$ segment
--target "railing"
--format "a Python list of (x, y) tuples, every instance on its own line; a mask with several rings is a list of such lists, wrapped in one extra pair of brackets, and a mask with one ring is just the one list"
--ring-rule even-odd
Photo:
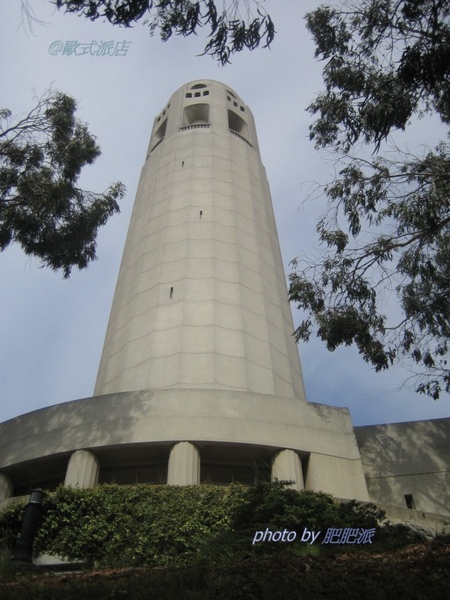
[(245, 142), (251, 147), (253, 147), (251, 143), (244, 137), (240, 134), (234, 130), (233, 129), (229, 129), (230, 133), (231, 133), (243, 140)]
[[(160, 139), (151, 149), (149, 153), (150, 154), (164, 139), (164, 137)], [(147, 157), (148, 159), (148, 156)]]
[[(194, 124), (180, 127), (178, 131), (183, 131), (198, 128), (208, 128), (212, 125), (209, 123), (202, 123), (200, 124)], [(253, 146), (246, 138), (234, 130), (229, 128), (229, 132), (238, 137), (245, 142), (251, 147)], [(150, 153), (164, 140), (164, 136), (151, 148)]]
[(202, 123), (200, 124), (194, 124), (180, 127), (180, 131), (182, 131), (197, 128), (209, 128), (211, 124), (209, 123)]

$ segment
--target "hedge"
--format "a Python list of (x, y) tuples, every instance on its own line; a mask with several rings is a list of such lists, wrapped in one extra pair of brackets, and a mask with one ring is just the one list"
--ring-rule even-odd
[[(286, 488), (284, 483), (264, 484), (251, 487), (234, 484), (227, 487), (208, 485), (182, 487), (141, 485), (134, 486), (100, 485), (94, 489), (81, 489), (62, 487), (46, 495), (42, 524), (35, 542), (35, 553), (55, 554), (73, 561), (77, 560), (98, 565), (120, 565), (125, 566), (190, 564), (194, 559), (220, 561), (276, 552), (305, 552), (305, 544), (298, 543), (304, 528), (323, 532), (329, 527), (349, 527), (378, 528), (374, 547), (393, 547), (406, 544), (417, 539), (407, 527), (379, 526), (385, 519), (385, 514), (372, 504), (361, 504), (354, 501), (340, 504), (327, 494), (304, 491), (299, 493)], [(0, 514), (0, 533), (4, 544), (11, 546), (17, 542), (25, 504), (11, 506)], [(256, 531), (267, 528), (272, 531), (285, 529), (297, 532), (296, 544), (252, 543)]]

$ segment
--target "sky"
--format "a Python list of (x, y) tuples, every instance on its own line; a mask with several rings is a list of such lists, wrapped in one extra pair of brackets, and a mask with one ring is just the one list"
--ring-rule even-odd
[[(164, 43), (141, 25), (127, 30), (57, 11), (49, 0), (29, 0), (35, 17), (29, 22), (20, 1), (0, 0), (1, 104), (17, 116), (28, 112), (35, 104), (35, 99), (51, 87), (74, 97), (78, 103), (77, 117), (87, 122), (103, 152), (96, 162), (85, 170), (79, 182), (84, 189), (101, 192), (120, 179), (128, 190), (121, 204), (121, 213), (111, 218), (98, 234), (97, 260), (84, 270), (74, 271), (68, 281), (61, 274), (42, 267), (37, 260), (26, 256), (18, 245), (12, 245), (0, 254), (0, 422), (44, 407), (92, 395), (132, 206), (154, 119), (174, 92), (186, 82), (203, 78), (221, 81), (234, 89), (254, 113), (262, 158), (269, 180), (286, 274), (290, 271), (289, 263), (295, 256), (313, 256), (319, 248), (315, 225), (327, 204), (314, 190), (332, 176), (333, 166), (328, 156), (315, 150), (307, 135), (312, 118), (305, 109), (322, 87), (322, 64), (314, 58), (314, 46), (304, 23), (304, 14), (322, 4), (317, 0), (267, 0), (265, 5), (275, 24), (277, 34), (271, 48), (237, 54), (225, 68), (208, 56), (201, 56), (205, 43), (204, 35), (187, 38), (176, 37)], [(435, 401), (415, 393), (412, 384), (403, 384), (411, 373), (400, 368), (377, 374), (351, 347), (328, 352), (320, 341), (312, 338), (308, 344), (300, 344), (299, 349), (308, 401), (349, 408), (354, 425), (359, 425), (450, 417), (450, 397)], [(125, 56), (63, 55), (54, 51), (56, 42), (129, 42)], [(420, 146), (445, 133), (423, 121), (414, 126), (412, 144)], [(294, 321), (298, 324), (302, 317), (293, 306)]]

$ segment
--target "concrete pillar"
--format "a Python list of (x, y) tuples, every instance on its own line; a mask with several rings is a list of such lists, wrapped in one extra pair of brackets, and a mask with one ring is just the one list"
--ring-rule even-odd
[(276, 454), (273, 460), (272, 465), (271, 478), (273, 482), (277, 480), (282, 481), (291, 480), (296, 482), (289, 487), (298, 491), (304, 490), (304, 485), (302, 467), (300, 459), (297, 453), (292, 450), (286, 449), (287, 450), (282, 450)]
[(78, 450), (71, 455), (66, 473), (65, 484), (66, 486), (83, 488), (94, 488), (97, 484), (99, 473), (99, 463), (97, 457), (91, 452), (84, 450)]
[(170, 485), (177, 485), (181, 486), (190, 485), (198, 485), (200, 482), (200, 457), (197, 448), (192, 444), (188, 442), (180, 442), (172, 448), (169, 458), (168, 469), (168, 476), (167, 483)]
[(309, 490), (326, 492), (340, 499), (356, 499), (362, 501), (368, 501), (370, 500), (364, 475), (362, 464), (360, 459), (349, 459), (321, 454), (311, 453), (309, 459), (305, 487)]
[(4, 473), (0, 473), (0, 505), (4, 501), (12, 496), (14, 487), (12, 482), (8, 476)]

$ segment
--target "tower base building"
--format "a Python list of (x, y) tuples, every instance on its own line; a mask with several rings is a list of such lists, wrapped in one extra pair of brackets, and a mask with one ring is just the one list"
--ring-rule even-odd
[(251, 485), (259, 480), (277, 479), (294, 481), (296, 490), (309, 489), (326, 491), (340, 498), (369, 500), (361, 459), (348, 410), (307, 403), (299, 403), (294, 399), (254, 393), (222, 390), (166, 390), (162, 389), (114, 393), (70, 402), (33, 412), (0, 424), (4, 497), (14, 491), (15, 495), (27, 494), (32, 486), (47, 487), (62, 482), (72, 486), (93, 487), (98, 483), (166, 483), (174, 485), (189, 485), (205, 483), (227, 484), (236, 481)]
[[(186, 84), (177, 91), (155, 119), (146, 160), (143, 167), (124, 252), (93, 397), (69, 402), (36, 411), (0, 424), (0, 500), (29, 493), (31, 487), (53, 487), (62, 482), (69, 486), (92, 487), (99, 483), (193, 485), (205, 483), (228, 484), (235, 481), (251, 484), (259, 480), (289, 480), (296, 489), (322, 490), (342, 499), (369, 501), (373, 495), (383, 502), (383, 486), (374, 481), (384, 477), (382, 461), (371, 461), (377, 435), (362, 427), (355, 433), (348, 410), (306, 402), (298, 352), (292, 336), (294, 329), (269, 189), (259, 152), (256, 131), (251, 111), (233, 90), (218, 82), (203, 80)], [(390, 502), (398, 503), (403, 488), (391, 489)]]

